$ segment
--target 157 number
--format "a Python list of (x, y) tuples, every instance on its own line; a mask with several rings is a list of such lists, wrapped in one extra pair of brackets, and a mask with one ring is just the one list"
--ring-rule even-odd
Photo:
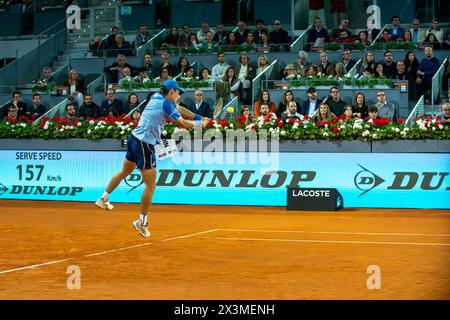
[(33, 180), (36, 175), (36, 181), (39, 181), (43, 171), (44, 167), (43, 165), (26, 165), (25, 168), (21, 165), (19, 165), (15, 168), (17, 168), (19, 172), (19, 180), (22, 180), (23, 178), (27, 181), (29, 181)]

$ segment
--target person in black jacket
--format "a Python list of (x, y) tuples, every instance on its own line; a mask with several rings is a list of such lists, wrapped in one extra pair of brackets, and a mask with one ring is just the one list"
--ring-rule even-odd
[(330, 88), (330, 96), (327, 98), (326, 103), (329, 107), (331, 112), (337, 116), (339, 117), (343, 109), (347, 104), (347, 103), (340, 99), (340, 91), (338, 87), (334, 86)]
[(281, 21), (279, 20), (275, 20), (274, 23), (274, 28), (269, 34), (270, 43), (274, 45), (271, 50), (272, 51), (277, 51), (284, 52), (289, 50), (287, 50), (289, 43), (290, 45), (290, 38), (287, 31), (282, 28)]
[(110, 89), (109, 88), (106, 92), (106, 99), (101, 103), (100, 110), (100, 115), (102, 116), (106, 116), (109, 111), (109, 110), (114, 109), (114, 114), (122, 115), (123, 111), (123, 103), (121, 100), (117, 99), (116, 98), (114, 90)]
[(91, 118), (98, 118), (100, 115), (100, 109), (98, 105), (94, 102), (91, 94), (86, 94), (84, 98), (84, 102), (79, 109), (79, 114), (78, 112), (79, 117), (84, 119)]
[(212, 117), (213, 110), (212, 110), (210, 106), (207, 102), (203, 101), (203, 93), (200, 89), (195, 91), (194, 102), (190, 105), (189, 105), (188, 109), (195, 114), (201, 115), (203, 117)]
[(33, 103), (32, 104), (28, 109), (27, 112), (27, 116), (32, 119), (36, 119), (40, 117), (46, 112), (46, 108), (45, 106), (41, 104), (41, 97), (39, 94), (35, 93), (32, 98)]
[(136, 70), (137, 68), (127, 63), (126, 62), (125, 56), (121, 54), (119, 54), (115, 63), (114, 63), (110, 66), (106, 67), (103, 71), (107, 74), (107, 79), (108, 83), (118, 83), (123, 77), (123, 70), (126, 66), (127, 67), (131, 70), (131, 75), (134, 76), (136, 75)]
[[(28, 112), (28, 107), (26, 103), (22, 102), (21, 93), (18, 91), (14, 91), (12, 94), (12, 101), (11, 103), (7, 105), (6, 110), (11, 106), (15, 106), (17, 109), (17, 114), (19, 117), (22, 116), (26, 116), (27, 110)], [(4, 116), (6, 115), (2, 115), (2, 117)]]
[(111, 30), (111, 34), (106, 38), (104, 42), (105, 42), (106, 49), (110, 49), (111, 48), (115, 45), (116, 41), (116, 36), (119, 32), (119, 28), (117, 26), (113, 26)]

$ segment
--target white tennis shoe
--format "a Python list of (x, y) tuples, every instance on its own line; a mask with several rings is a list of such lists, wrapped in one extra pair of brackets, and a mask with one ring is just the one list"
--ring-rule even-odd
[(107, 210), (111, 210), (115, 207), (107, 200), (105, 201), (103, 198), (99, 198), (94, 204), (100, 208)]
[(137, 220), (133, 222), (133, 224), (134, 228), (145, 238), (150, 237), (151, 235), (150, 231), (148, 230), (147, 225), (143, 226), (140, 220)]

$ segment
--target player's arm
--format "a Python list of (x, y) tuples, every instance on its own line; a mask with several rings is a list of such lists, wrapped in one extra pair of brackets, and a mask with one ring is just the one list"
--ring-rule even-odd
[(188, 109), (178, 104), (177, 105), (177, 109), (183, 118), (198, 120), (200, 120), (203, 118), (199, 115), (194, 113)]
[(165, 101), (163, 105), (164, 112), (165, 112), (168, 117), (169, 117), (181, 127), (186, 128), (192, 128), (197, 126), (200, 127), (206, 127), (206, 126), (208, 122), (207, 118), (203, 119), (198, 115), (195, 115), (194, 120), (190, 120), (184, 119), (174, 104), (168, 101)]

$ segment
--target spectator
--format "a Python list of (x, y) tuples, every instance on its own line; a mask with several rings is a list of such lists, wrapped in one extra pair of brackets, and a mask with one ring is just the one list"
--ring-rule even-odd
[(431, 26), (426, 32), (426, 36), (427, 36), (431, 33), (433, 33), (436, 38), (438, 42), (443, 42), (444, 37), (443, 30), (440, 29), (438, 19), (432, 19)]
[(317, 77), (319, 72), (318, 66), (314, 65), (310, 65), (309, 69), (308, 70), (307, 76), (310, 77)]
[(12, 94), (12, 101), (7, 107), (11, 106), (15, 106), (17, 109), (17, 114), (19, 117), (22, 116), (26, 116), (28, 109), (27, 104), (23, 102), (22, 101), (21, 93), (18, 91), (14, 91)]
[[(282, 100), (279, 104), (278, 107), (276, 114), (276, 115), (280, 117), (282, 113), (286, 110), (289, 103), (290, 102), (295, 100), (293, 93), (291, 90), (286, 90), (283, 95)], [(261, 105), (260, 106), (261, 108)]]
[(374, 57), (374, 53), (371, 51), (369, 51), (365, 53), (365, 58), (364, 56), (363, 62), (361, 66), (360, 71), (359, 73), (361, 74), (368, 68), (370, 68), (372, 73), (373, 74), (374, 74), (376, 65)]
[(236, 73), (236, 71), (233, 67), (229, 66), (227, 69), (225, 74), (222, 80), (223, 80), (224, 83), (228, 83), (229, 86), (230, 100), (237, 96), (239, 97), (239, 92), (241, 88), (242, 84), (238, 77)]
[(383, 64), (378, 63), (375, 68), (374, 76), (378, 78), (386, 78), (386, 76), (384, 72), (384, 68)]
[(254, 32), (254, 40), (256, 44), (263, 44), (261, 37), (262, 37), (262, 34), (264, 34), (268, 37), (267, 38), (269, 37), (269, 32), (264, 27), (264, 20), (262, 19), (256, 19), (256, 29)]
[(268, 106), (269, 108), (269, 112), (274, 113), (276, 113), (276, 106), (274, 102), (271, 99), (269, 91), (266, 89), (264, 89), (261, 94), (259, 98), (254, 104), (254, 113), (255, 117), (259, 117), (260, 115), (260, 107), (264, 104)]
[(169, 75), (169, 69), (166, 67), (164, 67), (160, 69), (160, 73), (159, 76), (154, 79), (155, 82), (163, 83), (168, 80), (172, 79), (174, 78)]
[(327, 98), (326, 103), (327, 103), (329, 107), (331, 112), (336, 115), (339, 116), (344, 107), (347, 103), (343, 101), (340, 97), (340, 91), (338, 87), (334, 86), (330, 88), (330, 96)]
[(391, 33), (387, 30), (385, 29), (382, 34), (380, 38), (379, 39), (380, 42), (391, 42), (393, 41)]
[(139, 110), (135, 110), (132, 114), (131, 118), (132, 118), (133, 121), (138, 122), (139, 122), (141, 115), (140, 111)]
[(391, 51), (386, 51), (385, 53), (384, 51), (384, 56), (385, 62), (383, 63), (383, 67), (384, 73), (388, 79), (394, 79), (397, 72), (396, 65), (392, 58), (393, 56)]
[(138, 95), (132, 92), (132, 93), (129, 94), (127, 100), (127, 104), (124, 106), (123, 113), (126, 114), (130, 113), (133, 110), (137, 108), (138, 108), (139, 102), (139, 100)]
[(340, 119), (346, 121), (352, 121), (353, 119), (353, 109), (351, 105), (346, 105), (343, 109), (341, 113), (341, 115)]
[(147, 71), (148, 77), (153, 78), (156, 76), (157, 71), (156, 67), (152, 64), (152, 56), (149, 52), (144, 55), (144, 59), (142, 64), (142, 68), (145, 68)]
[(91, 94), (86, 94), (84, 98), (84, 102), (79, 109), (79, 117), (84, 119), (87, 120), (87, 118), (98, 118), (100, 115), (100, 109), (98, 105), (94, 102)]
[(189, 81), (193, 79), (194, 77), (194, 68), (191, 66), (189, 66), (184, 74), (184, 78), (189, 80)]
[(265, 71), (269, 66), (269, 62), (267, 56), (263, 55), (260, 55), (258, 59), (256, 74), (257, 76)]
[(177, 75), (177, 70), (176, 66), (172, 65), (169, 61), (170, 57), (168, 53), (162, 53), (160, 57), (161, 57), (161, 64), (158, 74), (162, 74), (161, 73), (162, 68), (167, 68), (168, 70), (169, 76), (173, 78), (174, 77)]
[(119, 32), (119, 28), (117, 26), (113, 26), (111, 30), (111, 34), (109, 35), (108, 36), (105, 41), (106, 49), (110, 49), (111, 48), (115, 45), (116, 41), (116, 37)]
[(355, 66), (356, 62), (357, 61), (352, 60), (351, 57), (351, 50), (349, 49), (344, 49), (344, 50), (342, 54), (342, 61), (341, 61), (345, 68), (346, 72), (348, 72)]
[(370, 45), (371, 43), (368, 39), (367, 35), (367, 31), (360, 31), (358, 35), (358, 37), (355, 41), (355, 43), (359, 43), (367, 45)]
[(65, 107), (65, 116), (64, 118), (69, 122), (75, 122), (78, 120), (76, 116), (76, 111), (74, 103), (70, 102), (68, 102)]
[(211, 53), (215, 51), (216, 45), (214, 41), (213, 40), (213, 35), (209, 30), (206, 35), (205, 39), (200, 46), (201, 49), (206, 50), (206, 52)]
[(191, 35), (189, 45), (189, 47), (195, 48), (196, 49), (200, 47), (200, 42), (199, 44), (198, 40), (195, 35)]
[(394, 16), (391, 18), (391, 22), (392, 28), (389, 29), (389, 32), (392, 37), (392, 40), (396, 41), (403, 38), (404, 30), (400, 25), (400, 21), (398, 16)]
[(367, 117), (368, 111), (368, 106), (367, 108), (365, 97), (363, 93), (360, 92), (356, 94), (352, 107), (353, 111), (353, 116), (361, 119), (365, 119)]
[(194, 102), (190, 105), (189, 105), (188, 109), (195, 114), (202, 115), (200, 116), (205, 117), (212, 118), (213, 114), (213, 111), (210, 106), (207, 102), (203, 101), (203, 94), (202, 90), (197, 89), (194, 94)]
[(125, 67), (123, 71), (123, 78), (119, 81), (119, 85), (123, 86), (127, 83), (131, 83), (132, 79), (131, 74), (131, 70), (129, 68)]
[(269, 106), (266, 104), (262, 104), (259, 111), (260, 115), (258, 118), (258, 121), (263, 122), (268, 118), (276, 118), (276, 115), (273, 113), (269, 111)]
[(119, 115), (116, 109), (112, 107), (111, 107), (106, 110), (106, 112), (105, 117), (110, 118), (117, 118)]
[(368, 117), (365, 118), (368, 119), (366, 118), (373, 120), (378, 119), (378, 108), (375, 106), (370, 106), (368, 109)]
[(441, 117), (441, 118), (440, 122), (444, 124), (445, 125), (450, 125), (450, 105), (447, 101), (446, 103), (443, 103), (441, 107), (442, 112), (439, 114), (437, 115)]
[[(314, 20), (314, 28), (311, 29), (308, 33), (308, 43), (314, 44), (312, 45), (321, 47), (320, 46), (325, 43), (325, 39), (328, 37), (328, 33), (327, 29), (322, 26), (321, 19), (317, 16)], [(319, 39), (320, 43), (316, 41)]]
[(170, 33), (165, 37), (163, 41), (162, 46), (164, 48), (168, 47), (171, 48), (177, 47), (177, 46), (179, 42), (179, 37), (178, 30), (176, 27), (172, 27)]
[(320, 122), (328, 120), (335, 117), (337, 116), (335, 114), (331, 112), (329, 105), (326, 103), (322, 102), (319, 106), (318, 111), (313, 119), (318, 122)]
[(396, 121), (396, 116), (395, 107), (392, 103), (388, 103), (385, 98), (385, 94), (382, 90), (377, 93), (377, 101), (378, 101), (375, 106), (377, 107), (378, 111), (378, 116), (387, 118), (392, 122)]
[(139, 73), (138, 75), (133, 78), (133, 80), (134, 82), (143, 83), (150, 81), (150, 79), (148, 76), (148, 72), (147, 68), (143, 67), (142, 67), (138, 69)]
[(224, 29), (224, 24), (220, 23), (217, 26), (217, 30), (215, 34), (213, 35), (212, 40), (216, 45), (224, 45), (228, 36), (228, 34)]
[(425, 58), (422, 59), (418, 68), (416, 82), (419, 96), (424, 95), (426, 99), (430, 100), (430, 94), (432, 78), (440, 67), (440, 63), (438, 59), (433, 56), (433, 49), (429, 46), (424, 47)]
[(410, 30), (412, 34), (412, 42), (417, 45), (417, 44), (421, 44), (425, 41), (426, 33), (425, 31), (420, 28), (420, 23), (419, 19), (414, 19), (412, 24), (413, 26)]
[(415, 55), (416, 54), (412, 51), (408, 51), (405, 56), (404, 62), (405, 66), (405, 73), (410, 76), (409, 77), (409, 81), (410, 80), (415, 82), (416, 81), (418, 66), (419, 68), (419, 62)]
[(137, 48), (143, 45), (149, 41), (151, 37), (149, 31), (148, 33), (147, 27), (145, 24), (141, 24), (139, 27), (139, 31), (135, 38), (134, 45)]
[(223, 52), (218, 52), (217, 55), (218, 64), (214, 65), (212, 69), (212, 73), (211, 78), (216, 81), (219, 80), (223, 79), (223, 78), (225, 75), (225, 73), (229, 66), (225, 61), (225, 53)]
[(247, 54), (242, 54), (239, 59), (240, 64), (237, 70), (238, 79), (240, 80), (242, 84), (241, 97), (242, 101), (246, 104), (251, 103), (252, 92), (251, 91), (252, 85), (252, 81), (256, 75), (256, 69), (253, 65), (249, 64), (249, 58)]
[(254, 34), (253, 32), (250, 32), (247, 34), (247, 38), (245, 42), (245, 45), (252, 45), (254, 49), (258, 49), (256, 48), (258, 47), (254, 39)]
[(366, 34), (367, 38), (367, 39), (370, 43), (374, 41), (377, 37), (379, 35), (380, 29), (376, 28), (375, 27), (371, 22), (367, 24), (367, 26), (366, 30), (364, 30)]
[(307, 91), (308, 98), (304, 103), (302, 107), (301, 113), (304, 115), (309, 115), (307, 116), (311, 117), (314, 115), (317, 110), (318, 106), (322, 103), (322, 100), (317, 98), (316, 89), (313, 87), (309, 87)]
[(349, 35), (348, 31), (346, 30), (341, 30), (340, 35), (339, 33), (339, 38), (334, 40), (337, 43), (354, 43), (355, 41), (355, 39)]
[(185, 48), (190, 46), (191, 36), (194, 36), (195, 38), (195, 34), (190, 31), (190, 27), (187, 23), (182, 26), (183, 32), (179, 37), (179, 39), (178, 46), (181, 47)]
[(13, 123), (17, 122), (19, 120), (18, 111), (17, 107), (13, 105), (9, 105), (7, 108), (7, 114), (4, 119), (4, 120), (8, 122)]
[(319, 66), (319, 71), (322, 75), (327, 76), (333, 75), (334, 73), (334, 66), (333, 64), (329, 62), (327, 53), (323, 51), (320, 53), (320, 57), (321, 63)]
[(298, 107), (296, 102), (294, 101), (290, 101), (287, 108), (281, 115), (282, 120), (286, 121), (286, 120), (290, 119), (299, 120), (303, 120), (303, 116), (299, 113), (297, 111)]
[(409, 44), (413, 43), (413, 37), (411, 31), (408, 29), (407, 28), (404, 32), (402, 39), (403, 44), (404, 43), (408, 43)]
[(176, 75), (177, 73), (177, 75), (181, 73), (186, 73), (190, 65), (189, 66), (189, 62), (187, 58), (188, 57), (181, 57), (178, 62), (177, 67)]
[(288, 81), (293, 80), (297, 78), (297, 73), (295, 68), (293, 64), (289, 64), (285, 67), (284, 71), (282, 81)]
[(213, 34), (214, 34), (214, 30), (209, 28), (209, 26), (207, 22), (202, 22), (201, 27), (201, 28), (197, 33), (197, 39), (199, 43), (202, 43), (205, 39), (208, 31), (209, 31)]
[(372, 78), (374, 76), (373, 73), (373, 69), (372, 69), (369, 67), (367, 67), (363, 72), (363, 74), (358, 78), (359, 80), (368, 79)]
[(406, 73), (405, 64), (403, 60), (398, 60), (396, 65), (397, 71), (397, 73), (394, 79), (399, 80), (407, 80), (410, 78), (408, 74)]
[(252, 121), (253, 116), (250, 114), (250, 110), (248, 106), (244, 105), (241, 109), (240, 117), (245, 117), (245, 125), (250, 125)]
[(52, 74), (52, 69), (49, 67), (44, 67), (42, 72), (43, 74), (41, 78), (36, 82), (36, 86), (39, 88), (43, 88), (48, 85), (54, 83), (54, 78)]
[(270, 51), (269, 40), (268, 36), (264, 33), (261, 36), (260, 41), (261, 43), (259, 47), (259, 51), (262, 52), (268, 52)]
[(344, 77), (347, 72), (346, 71), (345, 67), (343, 63), (338, 62), (337, 64), (336, 62), (334, 73), (334, 79), (337, 80), (343, 80)]
[(119, 33), (116, 37), (116, 42), (111, 48), (110, 46), (111, 52), (110, 50), (109, 56), (115, 56), (119, 54), (122, 54), (126, 56), (130, 56), (133, 55), (133, 50), (129, 42), (124, 40), (124, 36), (120, 34)]
[(107, 116), (108, 112), (110, 112), (112, 108), (115, 112), (117, 114), (122, 114), (123, 112), (123, 103), (121, 100), (117, 99), (114, 90), (110, 89), (109, 88), (106, 92), (106, 99), (101, 103), (100, 110), (100, 115), (103, 116)]
[(75, 69), (71, 69), (73, 70), (70, 70), (68, 80), (64, 81), (64, 86), (68, 86), (68, 100), (77, 105), (77, 106), (81, 106), (83, 102), (85, 90), (85, 84), (84, 80), (78, 77), (78, 73)]
[(287, 31), (282, 28), (281, 21), (279, 20), (275, 20), (273, 25), (274, 27), (272, 31), (269, 34), (270, 43), (274, 46), (272, 46), (272, 51), (275, 51), (286, 52), (289, 44), (290, 44), (290, 39)]
[(324, 0), (309, 0), (308, 22), (308, 25), (314, 24), (316, 23), (316, 19), (323, 21), (323, 24), (326, 25), (325, 15), (324, 4)]
[(96, 36), (93, 42), (89, 44), (89, 50), (92, 51), (101, 51), (106, 49), (107, 47), (105, 43), (102, 40), (100, 36)]
[(239, 21), (238, 25), (238, 29), (235, 33), (236, 41), (238, 44), (242, 44), (246, 43), (247, 39), (247, 36), (250, 31), (250, 30), (246, 28), (246, 26), (245, 22), (241, 21)]
[(296, 73), (302, 77), (306, 76), (306, 75), (308, 72), (309, 68), (311, 65), (312, 64), (307, 61), (308, 57), (308, 54), (304, 51), (299, 51), (298, 58), (296, 62), (292, 63), (294, 66), (296, 70)]
[(199, 80), (202, 81), (211, 81), (211, 76), (208, 68), (204, 67), (206, 68), (202, 68), (200, 72)]
[(109, 84), (110, 83), (119, 83), (120, 79), (124, 77), (123, 73), (123, 69), (126, 67), (130, 69), (132, 74), (132, 76), (135, 72), (136, 68), (126, 63), (126, 59), (124, 55), (123, 54), (119, 54), (116, 61), (111, 66), (104, 68), (103, 73), (104, 71), (107, 75)]
[(347, 31), (349, 37), (350, 36), (352, 35), (349, 29), (349, 20), (347, 19), (343, 19), (342, 18), (341, 23), (338, 28), (332, 30), (331, 36), (333, 41), (334, 41), (338, 38), (339, 38), (341, 31), (343, 30)]
[(226, 45), (232, 46), (236, 46), (240, 44), (238, 43), (236, 38), (235, 33), (231, 32), (227, 34), (229, 35), (228, 36), (226, 40)]
[(442, 47), (441, 43), (437, 40), (436, 36), (432, 33), (428, 33), (424, 42), (424, 44), (432, 47), (434, 51), (435, 50), (439, 50), (443, 48)]
[(41, 97), (39, 94), (35, 93), (32, 98), (32, 105), (28, 108), (27, 115), (28, 117), (32, 119), (36, 119), (40, 117), (46, 112), (46, 108), (45, 106), (41, 104)]

